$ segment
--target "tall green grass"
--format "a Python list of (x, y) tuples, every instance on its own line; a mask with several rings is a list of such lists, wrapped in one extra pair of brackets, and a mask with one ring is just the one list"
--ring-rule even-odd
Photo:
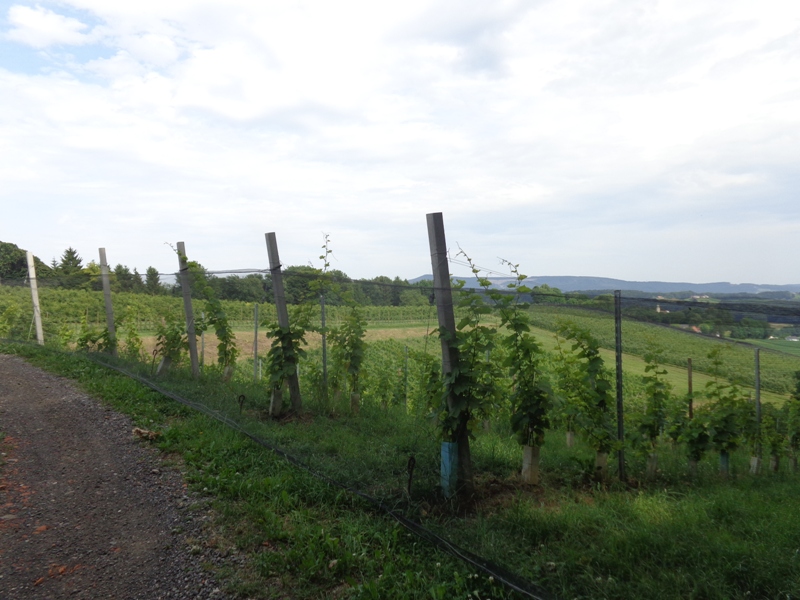
[[(567, 449), (562, 431), (548, 432), (542, 452), (543, 485), (525, 488), (516, 481), (522, 454), (503, 420), (493, 421), (472, 441), (479, 493), (474, 503), (447, 502), (438, 491), (438, 443), (424, 412), (366, 394), (359, 415), (350, 416), (344, 403), (319, 405), (308, 399), (309, 414), (277, 423), (264, 418), (267, 390), (249, 380), (223, 384), (212, 368), (196, 383), (178, 370), (158, 384), (203, 403), (238, 422), (250, 432), (290, 451), (315, 469), (378, 498), (449, 539), (540, 584), (561, 598), (783, 598), (800, 596), (800, 524), (795, 500), (800, 492), (800, 480), (784, 466), (779, 473), (749, 476), (747, 452), (733, 453), (730, 479), (719, 478), (715, 455), (703, 459), (694, 478), (689, 475), (681, 449), (660, 447), (660, 470), (654, 480), (644, 480), (644, 456), (628, 455), (629, 484), (600, 485), (592, 481), (592, 449), (581, 444)], [(226, 565), (224, 574), (232, 590), (249, 597), (462, 598), (514, 597), (487, 578), (413, 537), (351, 494), (322, 482), (203, 414), (195, 413), (86, 358), (29, 346), (3, 345), (0, 350), (17, 353), (46, 368), (77, 380), (84, 387), (132, 416), (139, 424), (162, 431), (161, 449), (181, 455), (190, 484), (214, 498), (218, 532), (209, 543), (247, 555), (245, 566)], [(417, 463), (411, 497), (406, 494), (408, 457), (413, 454)], [(240, 413), (238, 394), (247, 396)]]

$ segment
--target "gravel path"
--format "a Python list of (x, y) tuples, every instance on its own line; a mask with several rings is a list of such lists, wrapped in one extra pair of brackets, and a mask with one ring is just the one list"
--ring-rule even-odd
[(197, 509), (198, 499), (188, 492), (177, 469), (163, 466), (159, 453), (133, 437), (131, 421), (77, 390), (69, 381), (34, 368), (18, 358), (0, 355), (0, 430), (7, 436), (0, 444), (0, 580), (0, 597), (4, 600), (69, 599), (221, 599), (226, 597), (202, 562), (218, 563), (222, 558), (202, 543), (206, 511)]

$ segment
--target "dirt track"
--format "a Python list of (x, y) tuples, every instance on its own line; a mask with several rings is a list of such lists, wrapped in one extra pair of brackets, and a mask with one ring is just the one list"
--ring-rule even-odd
[(69, 381), (38, 370), (18, 358), (0, 355), (0, 430), (6, 437), (0, 444), (0, 564), (0, 597), (4, 600), (74, 598), (135, 599), (225, 598), (215, 580), (200, 564), (220, 560), (202, 545), (204, 510), (197, 510), (198, 500), (186, 491), (179, 471), (163, 465), (158, 453), (134, 438), (130, 421), (74, 388)]

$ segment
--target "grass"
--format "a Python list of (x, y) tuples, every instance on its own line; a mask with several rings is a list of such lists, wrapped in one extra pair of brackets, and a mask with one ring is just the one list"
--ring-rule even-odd
[(774, 350), (800, 357), (800, 342), (795, 342), (784, 340), (752, 340), (751, 343), (758, 346), (772, 350)]
[[(443, 500), (437, 489), (438, 445), (424, 417), (366, 396), (360, 415), (351, 416), (335, 402), (322, 409), (311, 401), (305, 417), (277, 423), (262, 418), (267, 391), (251, 382), (221, 383), (210, 368), (200, 383), (188, 381), (178, 372), (162, 383), (236, 419), (251, 432), (291, 451), (319, 470), (375, 496), (459, 544), (538, 583), (560, 598), (785, 598), (800, 595), (800, 524), (795, 509), (800, 482), (785, 466), (781, 472), (754, 477), (747, 475), (748, 454), (740, 450), (731, 457), (732, 476), (726, 481), (717, 476), (715, 456), (702, 460), (694, 480), (687, 475), (682, 453), (667, 446), (660, 449), (660, 471), (654, 481), (636, 480), (644, 470), (644, 456), (628, 455), (629, 484), (597, 485), (590, 480), (592, 451), (582, 444), (567, 449), (562, 432), (549, 432), (542, 453), (543, 485), (523, 488), (515, 479), (522, 453), (503, 422), (492, 422), (489, 430), (477, 432), (473, 447), (479, 497), (468, 505)], [(86, 358), (23, 345), (3, 345), (0, 351), (17, 353), (40, 366), (69, 377), (140, 424), (164, 432), (158, 445), (167, 453), (180, 455), (190, 484), (212, 496), (217, 517), (209, 543), (247, 556), (245, 567), (226, 566), (222, 574), (232, 592), (254, 598), (495, 598), (516, 596), (410, 534), (353, 495), (317, 479), (205, 415), (190, 410)], [(414, 453), (417, 463), (411, 499), (404, 494), (406, 461)], [(241, 415), (234, 398), (245, 392), (247, 399)]]

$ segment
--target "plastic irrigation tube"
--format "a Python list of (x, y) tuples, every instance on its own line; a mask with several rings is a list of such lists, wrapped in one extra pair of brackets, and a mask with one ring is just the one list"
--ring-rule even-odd
[(536, 600), (556, 600), (556, 598), (537, 585), (500, 566), (495, 564), (456, 545), (419, 524), (404, 517), (387, 506), (383, 502), (315, 470), (299, 459), (246, 430), (234, 420), (200, 403), (194, 402), (162, 388), (149, 380), (118, 366), (107, 363), (92, 356), (86, 355), (96, 363), (116, 371), (179, 403), (203, 413), (219, 421), (249, 438), (317, 478), (356, 495), (394, 519), (409, 531), (446, 552), (482, 571), (507, 587), (529, 598)]

